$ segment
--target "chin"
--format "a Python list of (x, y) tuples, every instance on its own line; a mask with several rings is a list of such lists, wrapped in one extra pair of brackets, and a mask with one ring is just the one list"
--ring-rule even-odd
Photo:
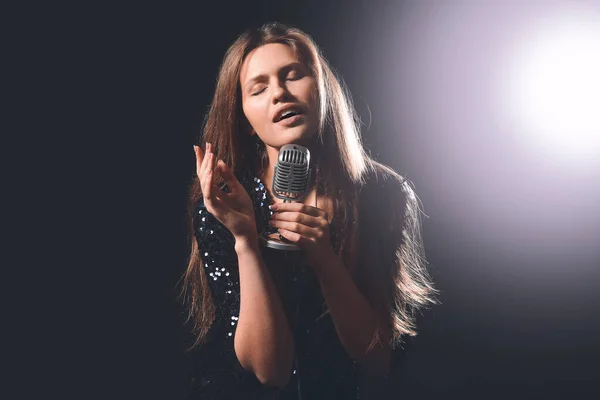
[(291, 143), (297, 144), (304, 145), (311, 142), (315, 137), (315, 135), (311, 133), (306, 129), (303, 129), (296, 132), (289, 132), (289, 134), (285, 136), (285, 143), (282, 143), (282, 145), (289, 144), (293, 144)]
[(289, 144), (293, 144), (306, 145), (316, 138), (315, 130), (311, 129), (305, 125), (294, 127), (282, 131), (278, 130), (272, 131), (269, 135), (271, 140), (268, 138), (262, 138), (263, 142), (269, 146), (275, 148), (280, 148), (284, 145)]

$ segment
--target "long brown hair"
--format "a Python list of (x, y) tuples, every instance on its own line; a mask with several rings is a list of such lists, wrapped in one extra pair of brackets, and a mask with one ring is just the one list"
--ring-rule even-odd
[[(242, 63), (251, 51), (265, 44), (280, 43), (289, 46), (312, 73), (316, 80), (319, 106), (319, 125), (314, 157), (318, 166), (319, 193), (328, 195), (333, 201), (332, 237), (338, 238), (338, 252), (346, 262), (356, 250), (358, 237), (372, 237), (371, 231), (358, 234), (354, 221), (365, 220), (359, 214), (359, 195), (371, 177), (397, 183), (398, 196), (396, 227), (402, 230), (407, 238), (400, 238), (387, 252), (393, 256), (392, 265), (382, 277), (388, 281), (371, 287), (359, 284), (359, 277), (365, 273), (358, 268), (351, 272), (358, 285), (380, 316), (388, 321), (394, 332), (391, 345), (395, 344), (402, 334), (415, 335), (413, 311), (429, 302), (434, 302), (432, 285), (427, 274), (420, 236), (419, 204), (410, 186), (391, 170), (372, 160), (366, 153), (362, 145), (359, 129), (360, 123), (346, 87), (332, 70), (311, 37), (300, 30), (277, 23), (271, 23), (244, 33), (229, 47), (222, 62), (212, 103), (205, 118), (201, 146), (211, 142), (217, 159), (221, 159), (239, 176), (245, 171), (261, 171), (265, 166), (266, 152), (263, 144), (249, 134), (249, 123), (243, 113), (239, 80)], [(194, 175), (189, 191), (188, 207), (189, 237), (191, 249), (188, 267), (184, 275), (181, 295), (189, 309), (188, 320), (192, 322), (196, 339), (193, 347), (202, 343), (215, 317), (215, 308), (203, 269), (203, 264), (193, 230), (193, 210), (202, 196), (198, 178)], [(360, 244), (358, 254), (362, 259), (369, 246)], [(380, 339), (376, 331), (372, 345)]]

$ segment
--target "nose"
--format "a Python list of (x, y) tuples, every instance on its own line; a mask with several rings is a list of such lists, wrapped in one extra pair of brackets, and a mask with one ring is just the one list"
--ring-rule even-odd
[(272, 100), (273, 104), (276, 104), (283, 101), (288, 100), (291, 96), (286, 86), (285, 85), (285, 81), (283, 82), (278, 82), (274, 87), (272, 94)]

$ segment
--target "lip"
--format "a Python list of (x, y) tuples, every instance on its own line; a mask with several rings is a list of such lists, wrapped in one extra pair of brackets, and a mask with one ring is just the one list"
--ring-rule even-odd
[(275, 123), (279, 123), (281, 117), (285, 112), (289, 111), (293, 111), (299, 114), (304, 114), (304, 108), (296, 104), (289, 104), (291, 105), (284, 106), (279, 109), (275, 114), (273, 118), (273, 122)]
[(275, 123), (282, 126), (289, 126), (297, 124), (304, 116), (304, 114), (298, 114), (291, 117), (285, 119), (278, 122)]

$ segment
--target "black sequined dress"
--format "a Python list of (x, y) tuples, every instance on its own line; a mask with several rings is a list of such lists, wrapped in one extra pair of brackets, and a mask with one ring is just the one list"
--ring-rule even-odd
[[(276, 286), (294, 334), (296, 358), (289, 384), (281, 389), (263, 386), (253, 373), (247, 371), (240, 365), (234, 350), (234, 339), (239, 312), (240, 296), (238, 263), (232, 234), (214, 216), (207, 212), (201, 200), (195, 209), (194, 229), (205, 271), (216, 307), (216, 316), (205, 342), (192, 354), (193, 362), (192, 377), (187, 393), (188, 398), (205, 399), (361, 399), (357, 376), (357, 364), (348, 355), (339, 339), (330, 314), (326, 312), (325, 302), (315, 275), (305, 264), (302, 251), (283, 251), (261, 247), (262, 256)], [(262, 182), (257, 178), (249, 174), (239, 180), (250, 194), (254, 204), (258, 232), (272, 231), (268, 223), (272, 212), (268, 206), (273, 202)], [(335, 250), (339, 251), (336, 238), (332, 236), (332, 244)]]

